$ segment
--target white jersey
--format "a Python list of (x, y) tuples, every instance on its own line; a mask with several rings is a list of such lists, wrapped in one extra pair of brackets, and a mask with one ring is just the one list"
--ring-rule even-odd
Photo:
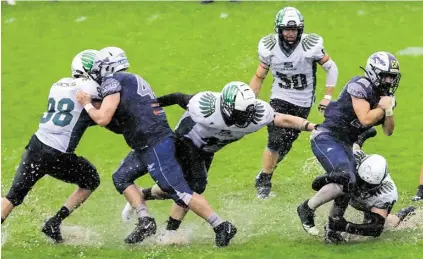
[[(385, 209), (390, 210), (395, 203), (398, 199), (398, 193), (397, 188), (393, 180), (389, 174), (383, 181), (381, 186), (376, 189), (372, 190), (368, 192), (358, 192), (353, 194), (350, 200), (350, 205), (358, 210), (364, 211), (368, 211), (373, 207), (381, 209)], [(362, 151), (354, 151), (354, 156), (355, 154), (357, 165), (357, 169), (361, 161), (359, 161), (367, 155)]]
[(314, 101), (315, 97), (316, 78), (317, 62), (325, 55), (322, 37), (316, 34), (303, 34), (299, 43), (291, 54), (286, 53), (280, 46), (279, 38), (278, 34), (269, 34), (261, 39), (259, 43), (258, 50), (259, 58), (263, 64), (270, 66), (273, 76), (273, 80), (271, 94), (271, 99), (280, 99), (301, 107), (311, 107)]
[(235, 125), (227, 126), (222, 116), (220, 106), (221, 94), (213, 92), (200, 92), (193, 96), (188, 103), (187, 110), (181, 118), (176, 127), (176, 133), (192, 140), (195, 145), (203, 151), (212, 153), (216, 152), (228, 144), (238, 140), (248, 134), (252, 133), (273, 122), (275, 113), (272, 107), (266, 102), (259, 100), (256, 101), (256, 112), (253, 120), (246, 128), (241, 128)]
[(40, 119), (39, 128), (35, 134), (41, 142), (55, 149), (65, 153), (74, 151), (86, 128), (94, 124), (82, 105), (76, 100), (76, 92), (80, 89), (87, 93), (91, 94), (93, 98), (99, 99), (97, 91), (98, 84), (93, 80), (85, 78), (64, 78), (53, 84), (50, 90), (48, 101), (48, 106), (47, 110)]

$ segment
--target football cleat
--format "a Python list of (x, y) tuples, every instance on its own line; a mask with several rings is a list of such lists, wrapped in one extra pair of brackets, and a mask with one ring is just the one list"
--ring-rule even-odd
[(134, 244), (140, 242), (141, 242), (147, 237), (154, 235), (156, 232), (157, 226), (154, 218), (148, 217), (141, 217), (143, 218), (139, 218), (138, 224), (134, 230), (124, 241), (129, 244)]
[(313, 236), (315, 236), (319, 234), (319, 232), (315, 225), (314, 219), (315, 215), (314, 211), (309, 208), (307, 204), (308, 200), (305, 201), (305, 202), (297, 207), (297, 213), (301, 221), (303, 229), (309, 234)]
[(213, 229), (216, 235), (215, 239), (216, 245), (216, 246), (220, 247), (224, 247), (229, 245), (230, 240), (234, 237), (237, 232), (237, 229), (232, 223), (225, 221)]

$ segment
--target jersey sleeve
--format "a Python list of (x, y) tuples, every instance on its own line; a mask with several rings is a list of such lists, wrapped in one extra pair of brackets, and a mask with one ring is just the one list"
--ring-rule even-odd
[(307, 58), (311, 58), (316, 61), (317, 61), (323, 58), (325, 54), (323, 38), (319, 35), (314, 33), (310, 33), (312, 34), (308, 34), (303, 38), (302, 43), (302, 45), (305, 55)]
[(189, 101), (189, 102), (187, 106), (190, 117), (196, 122), (202, 124), (206, 123), (207, 122), (207, 118), (211, 116), (216, 110), (216, 103), (217, 97), (215, 93), (211, 92), (202, 92), (195, 94)]
[(351, 82), (346, 86), (347, 88), (347, 92), (352, 96), (361, 99), (365, 99), (369, 97), (369, 94), (367, 90), (366, 91), (366, 86), (358, 82)]
[(273, 108), (266, 102), (259, 100), (258, 101), (256, 105), (256, 113), (255, 113), (253, 122), (260, 125), (261, 127), (273, 123), (275, 116), (275, 112)]
[(367, 155), (364, 151), (360, 150), (354, 150), (353, 152), (357, 167), (358, 169), (358, 166), (362, 163), (363, 159), (367, 157)]
[(277, 42), (277, 35), (275, 34), (269, 34), (262, 38), (259, 43), (258, 48), (258, 55), (261, 62), (267, 66), (271, 66), (272, 51), (275, 46)]
[(105, 98), (106, 96), (120, 92), (122, 87), (119, 81), (112, 77), (107, 77), (109, 78), (106, 78), (99, 88), (99, 93), (100, 97)]
[(385, 181), (378, 191), (378, 195), (375, 200), (373, 206), (374, 207), (381, 209), (385, 209), (389, 212), (398, 199), (398, 192), (395, 183), (391, 180), (385, 180)]

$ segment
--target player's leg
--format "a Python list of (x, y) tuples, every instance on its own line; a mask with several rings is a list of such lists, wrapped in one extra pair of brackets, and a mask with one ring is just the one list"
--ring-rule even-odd
[[(334, 199), (331, 210), (329, 216), (333, 218), (344, 217), (345, 212), (348, 206), (348, 203), (350, 199), (348, 195), (344, 195)], [(332, 230), (330, 229), (328, 224), (326, 224), (324, 228), (325, 232), (324, 238), (327, 243), (331, 243), (336, 244), (345, 243), (346, 239), (341, 235), (341, 232)]]
[(359, 135), (357, 141), (355, 142), (353, 146), (353, 150), (361, 150), (365, 142), (370, 138), (372, 138), (376, 136), (377, 134), (376, 128), (375, 127), (371, 127), (371, 128)]
[(70, 196), (62, 207), (57, 211), (55, 215), (47, 220), (42, 229), (42, 232), (57, 242), (63, 242), (63, 239), (61, 235), (60, 226), (63, 221), (72, 214), (72, 212), (82, 205), (97, 188), (100, 184), (100, 178), (95, 167), (88, 160), (83, 157), (79, 157), (74, 154), (62, 154), (57, 158), (55, 163), (52, 163), (47, 173), (53, 177), (62, 181), (78, 185), (75, 191)]
[(204, 197), (192, 191), (185, 180), (182, 170), (175, 157), (175, 150), (173, 140), (169, 138), (152, 147), (149, 156), (149, 164), (153, 165), (149, 171), (152, 177), (158, 184), (162, 190), (170, 194), (175, 202), (182, 207), (187, 207), (199, 216), (206, 220), (213, 228), (216, 234), (216, 246), (227, 246), (236, 233), (236, 228), (230, 222), (224, 221), (213, 211), (208, 202)]
[(412, 200), (414, 201), (418, 201), (423, 200), (423, 164), (422, 167), (419, 180), (419, 184), (416, 195)]
[(119, 193), (123, 194), (126, 199), (134, 210), (138, 218), (138, 222), (134, 231), (127, 236), (124, 241), (131, 244), (143, 241), (147, 237), (155, 234), (156, 232), (157, 226), (154, 218), (150, 216), (141, 190), (135, 185), (134, 181), (140, 177), (147, 173), (146, 163), (144, 157), (145, 156), (144, 151), (138, 150), (132, 150), (123, 161), (112, 177), (115, 187)]
[[(293, 142), (298, 138), (300, 131), (294, 129), (282, 128), (271, 125), (267, 126), (268, 132), (268, 142), (262, 157), (263, 165), (262, 169), (257, 176), (255, 182), (255, 186), (257, 190), (258, 197), (264, 199), (268, 197), (271, 191), (272, 186), (271, 181), (274, 171), (278, 163), (282, 161), (289, 152), (291, 150)], [(273, 98), (269, 104), (278, 112), (298, 116), (305, 118), (307, 119), (310, 109), (296, 106), (287, 102)]]
[[(6, 196), (2, 197), (1, 206), (1, 222), (2, 224), (15, 207), (21, 204), (28, 193), (39, 179), (40, 179), (45, 175), (42, 171), (43, 163), (42, 157), (42, 153), (35, 150), (27, 149), (24, 153), (18, 167), (10, 189)], [(34, 145), (30, 142), (29, 146)]]
[(310, 235), (317, 235), (318, 233), (314, 223), (314, 211), (322, 205), (342, 195), (355, 185), (355, 162), (351, 148), (343, 145), (339, 143), (329, 135), (325, 133), (322, 133), (312, 139), (311, 142), (312, 150), (326, 172), (324, 176), (317, 177), (313, 184), (313, 189), (318, 191), (313, 197), (308, 200), (306, 200), (297, 208), (297, 212), (300, 218), (304, 228)]

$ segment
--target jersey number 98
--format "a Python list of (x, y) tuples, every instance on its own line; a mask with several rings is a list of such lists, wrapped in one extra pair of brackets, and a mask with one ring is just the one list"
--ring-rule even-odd
[(48, 101), (48, 109), (47, 111), (40, 120), (40, 123), (46, 123), (52, 119), (52, 123), (57, 126), (62, 127), (69, 125), (72, 120), (73, 116), (71, 113), (74, 109), (74, 102), (69, 98), (64, 98), (60, 100), (57, 104), (57, 108), (56, 106), (56, 102), (54, 98), (49, 98)]

